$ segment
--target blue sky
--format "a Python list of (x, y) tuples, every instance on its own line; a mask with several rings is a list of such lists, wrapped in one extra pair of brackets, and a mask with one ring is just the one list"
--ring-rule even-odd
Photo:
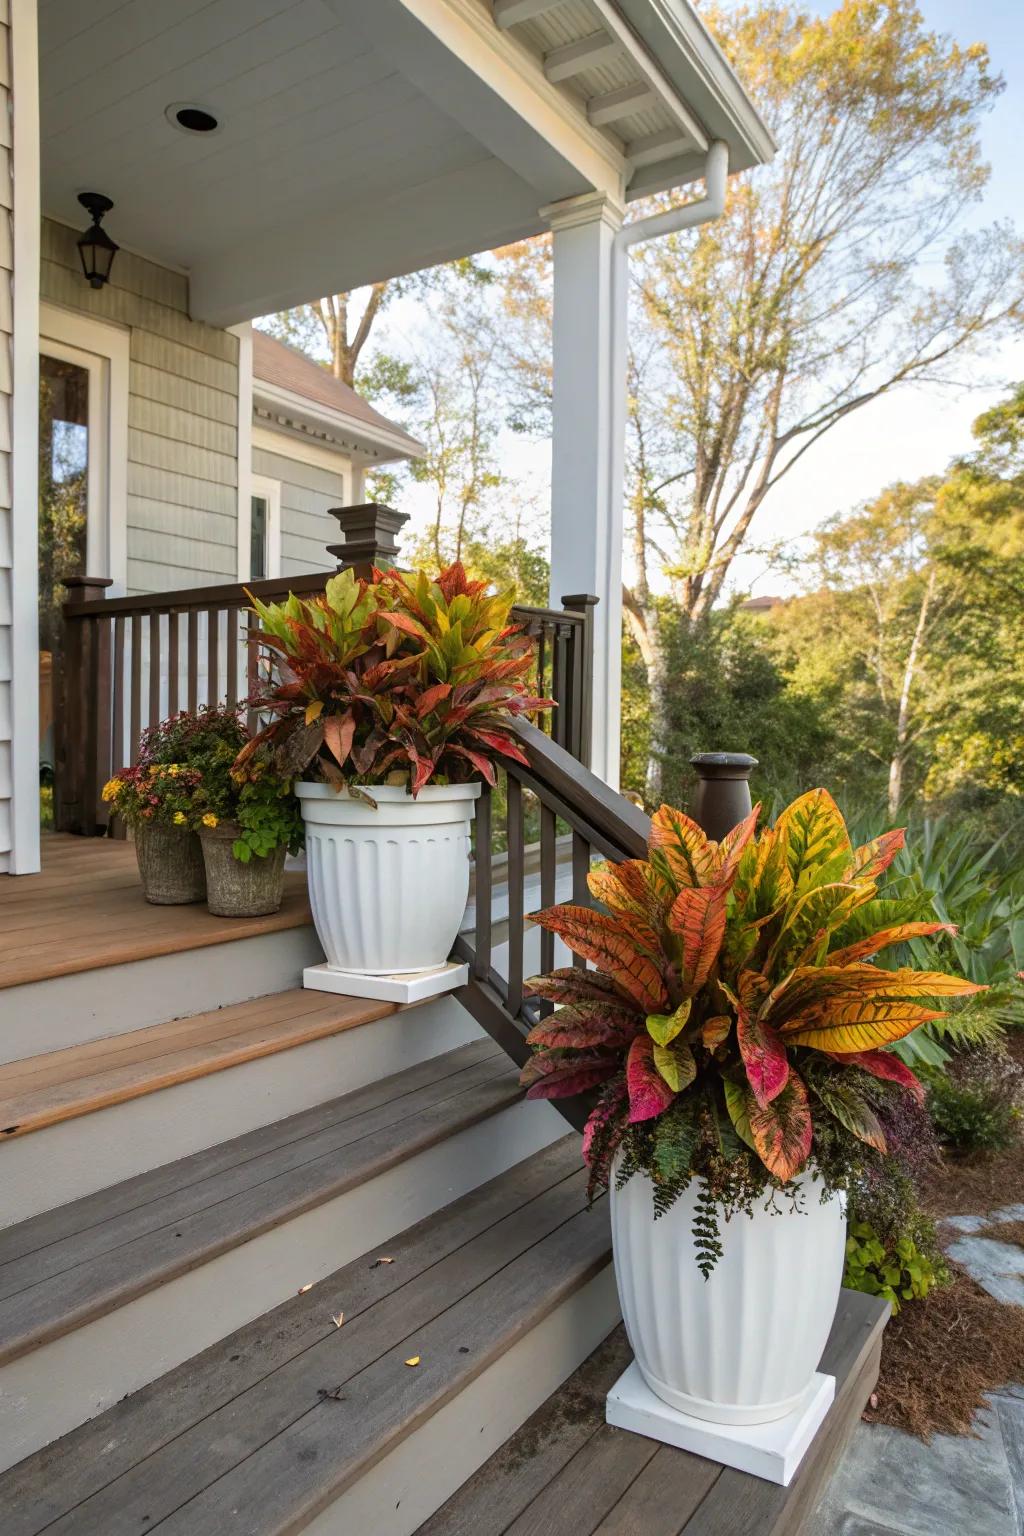
[[(785, 479), (765, 506), (753, 533), (757, 540), (791, 539), (833, 512), (846, 510), (897, 479), (913, 479), (942, 469), (950, 458), (972, 446), (970, 426), (975, 416), (1003, 392), (1000, 384), (1024, 378), (1024, 338), (973, 366), (975, 380), (965, 377), (965, 388), (912, 388), (864, 408), (832, 431), (822, 445)], [(982, 146), (993, 171), (989, 185), (972, 221), (981, 226), (1006, 218), (1024, 225), (1024, 2), (1016, 0), (919, 0), (927, 23), (964, 43), (987, 42), (994, 69), (1005, 77), (1006, 88), (982, 126)], [(736, 567), (739, 583), (761, 594), (786, 590), (786, 585), (756, 557), (744, 557)], [(833, 7), (824, 0), (811, 0), (810, 9), (826, 15)], [(999, 380), (995, 387), (981, 380)]]

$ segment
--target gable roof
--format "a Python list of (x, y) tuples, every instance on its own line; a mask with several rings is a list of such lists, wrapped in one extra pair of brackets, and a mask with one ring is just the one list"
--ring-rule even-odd
[(353, 437), (357, 448), (365, 446), (376, 460), (419, 457), (424, 447), (402, 427), (379, 412), (355, 390), (293, 347), (253, 327), (253, 359), (254, 395), (266, 398), (277, 407), (290, 400), (306, 403), (311, 415), (338, 427)]

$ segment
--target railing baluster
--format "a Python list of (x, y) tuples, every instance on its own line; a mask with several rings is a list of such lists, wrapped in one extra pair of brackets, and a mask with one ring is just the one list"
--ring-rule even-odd
[(167, 713), (170, 717), (178, 712), (179, 675), (179, 613), (175, 610), (168, 614), (168, 688)]
[[(246, 615), (246, 673), (247, 677), (246, 696), (251, 697), (257, 688), (259, 677), (259, 657), (257, 645), (254, 636), (259, 632), (259, 621), (255, 614), (250, 611)], [(251, 733), (255, 728), (257, 720), (257, 711), (251, 706), (247, 713), (247, 728)]]
[(229, 607), (226, 612), (227, 681), (226, 686), (226, 700), (230, 707), (238, 702), (238, 662), (239, 634), (239, 614), (237, 608)]
[(520, 1012), (523, 998), (524, 898), (523, 884), (524, 866), (524, 840), (522, 790), (519, 780), (510, 773), (507, 778), (507, 834), (508, 932), (509, 936), (507, 998), (507, 1008), (514, 1016)]
[[(590, 867), (591, 849), (589, 842), (578, 832), (574, 830), (572, 834), (572, 887), (573, 903), (580, 905), (591, 905), (587, 879)], [(586, 962), (584, 958), (574, 953), (573, 964), (579, 968), (586, 968)]]
[[(537, 639), (537, 697), (547, 697), (545, 679), (547, 652), (547, 626), (542, 622)], [(549, 733), (551, 729), (551, 711), (545, 711), (541, 718), (542, 728)]]
[(551, 738), (560, 746), (567, 747), (569, 722), (566, 715), (565, 701), (566, 687), (566, 647), (563, 632), (563, 626), (556, 624), (553, 629), (552, 642), (552, 687), (551, 696), (556, 700), (556, 707), (552, 714), (551, 727)]
[(198, 707), (198, 631), (199, 611), (191, 608), (187, 614), (188, 631), (187, 638), (187, 709), (193, 713)]
[(141, 716), (142, 664), (144, 616), (140, 613), (136, 613), (132, 615), (131, 628), (130, 720), (130, 761), (133, 765), (137, 762), (139, 754), (139, 743), (142, 726)]
[(159, 722), (161, 715), (161, 613), (154, 611), (149, 614), (149, 672), (148, 717), (147, 723), (151, 726)]
[(207, 614), (207, 703), (211, 706), (215, 706), (219, 700), (219, 608), (211, 607), (206, 610)]
[(492, 797), (490, 787), (485, 784), (476, 803), (475, 824), (475, 948), (473, 973), (478, 979), (487, 980), (490, 971), (492, 943)]
[[(540, 858), (541, 884), (540, 899), (542, 909), (554, 905), (556, 894), (557, 858), (556, 838), (557, 834), (556, 819), (554, 811), (542, 802), (540, 808)], [(540, 930), (540, 972), (545, 973), (554, 968), (554, 935), (547, 930)]]
[[(125, 707), (124, 675), (125, 669), (125, 616), (118, 614), (114, 620), (113, 639), (112, 735), (112, 750), (111, 767), (115, 771), (124, 765)], [(109, 824), (112, 836), (122, 838), (126, 837), (126, 827), (122, 817), (112, 816)]]

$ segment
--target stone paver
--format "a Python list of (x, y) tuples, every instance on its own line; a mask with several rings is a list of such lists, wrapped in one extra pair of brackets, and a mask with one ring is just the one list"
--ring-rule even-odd
[[(935, 1436), (929, 1444), (887, 1426), (860, 1423), (822, 1503), (808, 1527), (807, 1536), (1024, 1536), (1024, 1383), (1003, 1388), (975, 1418), (975, 1437)], [(959, 1234), (947, 1250), (988, 1292), (1001, 1301), (1024, 1306), (1024, 1249), (976, 1235), (977, 1231), (999, 1221), (1024, 1219), (1024, 1205), (1013, 1205), (991, 1215), (955, 1217), (943, 1224), (947, 1231)]]

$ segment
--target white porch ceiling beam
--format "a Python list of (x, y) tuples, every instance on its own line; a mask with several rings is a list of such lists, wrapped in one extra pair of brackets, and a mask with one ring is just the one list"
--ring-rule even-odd
[(502, 29), (506, 29), (539, 16), (553, 9), (562, 0), (493, 0), (493, 18), (496, 25)]
[(605, 126), (657, 104), (657, 97), (651, 86), (645, 82), (640, 82), (590, 98), (587, 105), (588, 121), (595, 127)]
[(549, 82), (558, 83), (569, 79), (596, 65), (607, 61), (621, 52), (620, 44), (605, 31), (600, 31), (549, 51), (544, 58), (544, 72)]
[(668, 128), (633, 141), (626, 146), (627, 159), (631, 167), (637, 168), (656, 163), (678, 154), (692, 146), (690, 140), (676, 128)]
[(636, 64), (639, 72), (677, 125), (687, 135), (692, 145), (702, 151), (707, 151), (710, 141), (704, 129), (656, 61), (639, 40), (613, 0), (589, 0), (600, 16), (606, 35), (617, 44)]

